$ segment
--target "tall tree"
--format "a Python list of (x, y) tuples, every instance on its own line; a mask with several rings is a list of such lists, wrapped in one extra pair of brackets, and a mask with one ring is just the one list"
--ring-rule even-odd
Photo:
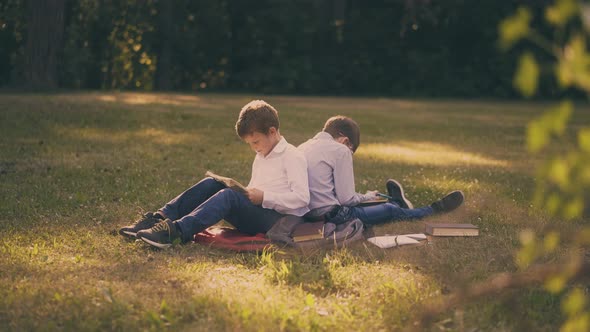
[(60, 54), (63, 43), (64, 31), (64, 18), (65, 0), (29, 0), (27, 8), (27, 32), (25, 52), (25, 71), (24, 69), (26, 83), (30, 88), (41, 89), (54, 88), (58, 88), (58, 81), (57, 68)]

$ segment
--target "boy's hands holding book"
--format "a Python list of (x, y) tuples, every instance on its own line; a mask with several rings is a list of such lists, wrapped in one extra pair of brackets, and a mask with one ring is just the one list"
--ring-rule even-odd
[(378, 195), (380, 193), (376, 190), (369, 190), (363, 195), (364, 197), (363, 201), (364, 200), (368, 201), (369, 200), (377, 200), (382, 198)]
[(261, 205), (263, 201), (264, 196), (264, 192), (258, 189), (254, 188), (246, 188), (246, 192), (245, 194), (251, 202), (255, 205)]
[(264, 196), (264, 192), (258, 189), (254, 188), (247, 188), (237, 181), (231, 178), (220, 176), (208, 170), (205, 175), (211, 177), (217, 181), (224, 184), (227, 187), (238, 192), (242, 193), (247, 196), (248, 199), (255, 205), (262, 205), (263, 200)]

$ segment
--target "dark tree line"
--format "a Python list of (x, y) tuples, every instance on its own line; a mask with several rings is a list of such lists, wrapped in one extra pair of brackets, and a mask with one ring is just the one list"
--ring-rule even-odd
[[(0, 86), (34, 88), (99, 89), (257, 91), (270, 93), (382, 95), (405, 96), (487, 96), (504, 97), (514, 95), (511, 80), (518, 50), (506, 55), (497, 48), (497, 24), (522, 3), (541, 9), (547, 1), (444, 0), (167, 0), (1, 0), (0, 5)], [(546, 95), (556, 94), (553, 82), (547, 82), (542, 87)]]

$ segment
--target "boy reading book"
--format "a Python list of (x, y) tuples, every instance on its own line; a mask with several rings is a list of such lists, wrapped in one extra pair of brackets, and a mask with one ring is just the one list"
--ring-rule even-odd
[(405, 197), (402, 186), (397, 181), (390, 179), (386, 184), (389, 200), (385, 203), (369, 206), (358, 206), (363, 202), (377, 199), (379, 195), (377, 191), (369, 191), (365, 194), (356, 193), (355, 188), (352, 156), (360, 144), (360, 129), (357, 123), (350, 118), (342, 116), (335, 116), (327, 120), (322, 131), (297, 148), (305, 154), (308, 164), (308, 172), (310, 192), (310, 212), (305, 216), (309, 219), (323, 219), (334, 223), (338, 223), (357, 218), (366, 224), (378, 224), (390, 221), (401, 220), (419, 219), (436, 213), (449, 212), (462, 204), (464, 197), (462, 191), (455, 191), (428, 206), (413, 209), (412, 203)]
[(303, 216), (308, 211), (309, 195), (307, 172), (307, 165), (304, 155), (280, 135), (278, 113), (273, 107), (264, 101), (257, 100), (249, 103), (242, 108), (235, 127), (237, 133), (256, 153), (252, 168), (251, 179), (244, 193), (228, 188), (222, 183), (210, 177), (205, 178), (166, 204), (155, 213), (148, 213), (132, 225), (121, 228), (120, 234), (136, 237), (151, 245), (161, 248), (169, 247), (174, 242), (190, 242), (194, 235), (224, 219), (241, 231), (248, 234), (265, 233), (273, 226), (276, 221), (285, 215)]

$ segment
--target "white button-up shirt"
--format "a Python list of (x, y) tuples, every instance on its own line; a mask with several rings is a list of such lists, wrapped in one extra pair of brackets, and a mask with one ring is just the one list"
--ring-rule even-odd
[(283, 136), (280, 141), (266, 157), (261, 154), (257, 154), (254, 160), (252, 168), (252, 177), (247, 187), (259, 189), (264, 192), (263, 198), (262, 207), (275, 210), (280, 213), (298, 216), (302, 216), (309, 211), (308, 205), (310, 198), (307, 170), (307, 163), (303, 153), (299, 151), (292, 145), (287, 142)]
[(303, 152), (308, 164), (308, 174), (310, 193), (310, 202), (309, 207), (311, 210), (332, 205), (353, 206), (363, 201), (368, 200), (366, 196), (355, 191), (352, 151), (345, 145), (338, 142), (327, 132), (320, 132), (311, 139), (301, 144), (297, 149)]

